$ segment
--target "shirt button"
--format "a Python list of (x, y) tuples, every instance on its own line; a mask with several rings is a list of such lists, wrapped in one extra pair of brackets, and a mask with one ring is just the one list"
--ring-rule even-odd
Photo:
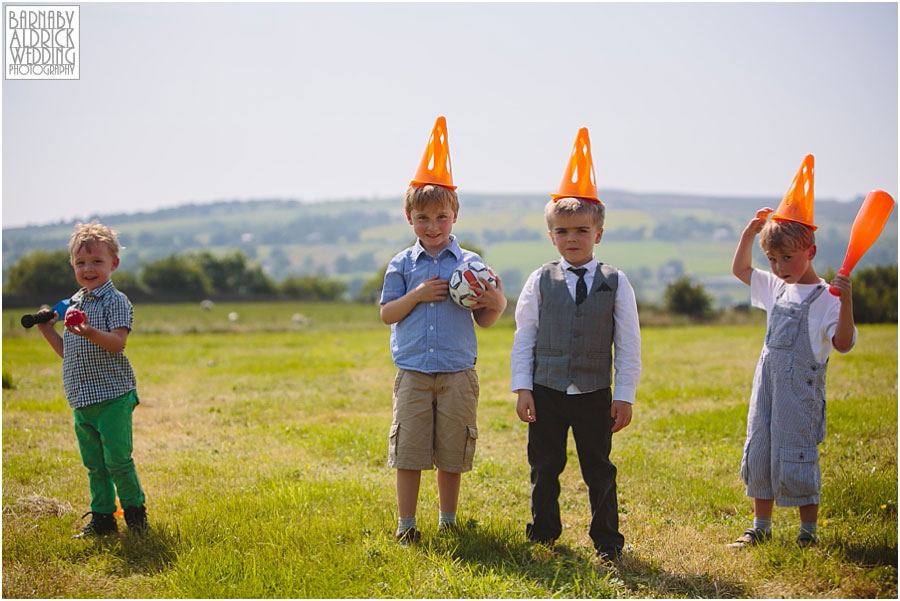
[(434, 303), (432, 302), (430, 303), (429, 304), (430, 307), (434, 307)]
[(436, 259), (432, 262), (435, 264), (439, 263), (438, 262)]
[(429, 350), (430, 353), (433, 353), (434, 351), (433, 347), (432, 349), (431, 347)]
[(432, 325), (430, 325), (429, 328), (429, 330), (434, 330), (434, 326)]

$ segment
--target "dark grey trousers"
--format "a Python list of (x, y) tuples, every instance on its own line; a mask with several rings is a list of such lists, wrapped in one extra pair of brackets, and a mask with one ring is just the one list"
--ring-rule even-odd
[(535, 384), (533, 394), (535, 405), (536, 421), (529, 424), (528, 445), (528, 458), (531, 469), (531, 508), (533, 522), (526, 527), (529, 539), (545, 542), (555, 541), (562, 532), (558, 499), (560, 493), (559, 476), (565, 467), (568, 429), (572, 428), (583, 479), (588, 487), (591, 512), (590, 536), (596, 548), (606, 550), (621, 549), (625, 539), (618, 530), (618, 514), (615, 477), (616, 468), (609, 459), (612, 436), (611, 431), (614, 421), (610, 416), (611, 392), (609, 388), (578, 395), (571, 395)]

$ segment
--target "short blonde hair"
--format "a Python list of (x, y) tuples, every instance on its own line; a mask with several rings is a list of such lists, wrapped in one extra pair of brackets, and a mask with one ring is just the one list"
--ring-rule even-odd
[(438, 185), (427, 184), (425, 185), (410, 185), (406, 192), (404, 200), (404, 210), (407, 215), (411, 215), (413, 210), (421, 212), (432, 206), (449, 207), (454, 213), (458, 213), (459, 209), (459, 201), (456, 191), (450, 188)]
[(575, 197), (566, 197), (549, 201), (545, 206), (545, 216), (549, 230), (553, 229), (553, 219), (560, 215), (585, 215), (591, 217), (595, 225), (600, 229), (604, 228), (605, 216), (605, 205), (601, 202), (595, 202)]
[(775, 251), (786, 251), (805, 250), (815, 244), (815, 237), (814, 230), (808, 226), (795, 221), (779, 219), (770, 219), (764, 226), (760, 232), (759, 245), (764, 252)]
[(70, 240), (69, 247), (70, 258), (74, 259), (75, 256), (85, 245), (90, 246), (96, 243), (104, 244), (109, 250), (113, 258), (117, 258), (120, 250), (124, 248), (118, 241), (116, 232), (96, 221), (85, 224), (81, 222), (77, 224)]

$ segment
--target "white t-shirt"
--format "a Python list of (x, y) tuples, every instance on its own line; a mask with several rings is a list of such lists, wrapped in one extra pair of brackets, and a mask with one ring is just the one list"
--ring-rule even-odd
[[(840, 307), (840, 298), (832, 295), (826, 290), (809, 306), (808, 327), (812, 351), (819, 362), (824, 364), (833, 348), (832, 341), (838, 321)], [(754, 268), (751, 277), (751, 305), (769, 312), (774, 305), (778, 294), (785, 286), (784, 301), (802, 303), (814, 290), (820, 284), (787, 284), (772, 273)], [(854, 326), (853, 338), (850, 348), (855, 344), (858, 333)], [(827, 286), (826, 282), (820, 278), (820, 283)], [(849, 349), (840, 352), (848, 353)]]

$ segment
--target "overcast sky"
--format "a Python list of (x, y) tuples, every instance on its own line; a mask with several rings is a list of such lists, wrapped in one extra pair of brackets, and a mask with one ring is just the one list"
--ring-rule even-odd
[(447, 116), (454, 177), (461, 193), (553, 193), (559, 185), (578, 127), (589, 127), (598, 186), (632, 191), (782, 197), (806, 153), (816, 155), (816, 197), (848, 200), (880, 187), (896, 196), (898, 181), (898, 73), (897, 4), (375, 4), (97, 4), (81, 1), (80, 81), (2, 81), (3, 156), (3, 227), (52, 222), (100, 213), (145, 211), (189, 202), (274, 198), (309, 200), (398, 196), (413, 177), (436, 116)]

